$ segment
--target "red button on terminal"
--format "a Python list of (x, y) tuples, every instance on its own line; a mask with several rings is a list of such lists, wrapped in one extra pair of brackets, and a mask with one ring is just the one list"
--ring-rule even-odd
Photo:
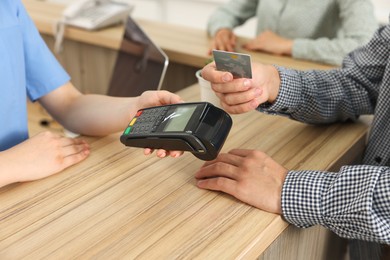
[(140, 116), (142, 114), (143, 110), (139, 110), (136, 115), (136, 117)]

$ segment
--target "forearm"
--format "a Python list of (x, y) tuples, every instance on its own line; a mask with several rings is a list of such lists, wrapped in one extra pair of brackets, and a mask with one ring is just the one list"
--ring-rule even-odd
[(374, 241), (390, 244), (390, 196), (388, 186), (390, 182), (390, 168), (386, 167), (364, 166), (349, 166), (343, 167), (339, 173), (335, 173), (314, 171), (291, 171), (289, 172), (284, 185), (282, 195), (282, 206), (283, 214), (287, 221), (299, 227), (308, 227), (314, 225), (323, 225), (343, 237), (363, 240)]
[(101, 136), (116, 132), (123, 130), (130, 119), (136, 112), (139, 102), (139, 97), (127, 98), (91, 94), (85, 95), (81, 94), (73, 85), (69, 82), (39, 99), (39, 101), (52, 117), (67, 129), (73, 132), (86, 135)]
[(363, 42), (356, 39), (345, 39), (338, 39), (321, 38), (317, 39), (295, 39), (293, 42), (292, 53), (292, 57), (298, 59), (302, 59), (314, 61), (334, 65), (341, 65), (344, 58), (347, 54), (355, 49), (363, 43)]
[(90, 94), (86, 95), (82, 94), (69, 82), (39, 99), (39, 101), (43, 106), (53, 117), (57, 121), (70, 131), (86, 135), (100, 136), (124, 130), (131, 119), (140, 108), (172, 104), (182, 102), (180, 97), (167, 91), (145, 91), (141, 96), (124, 98)]
[[(3, 151), (1, 152), (0, 153), (0, 187), (2, 187), (12, 183), (16, 182), (16, 178), (15, 174), (18, 170), (17, 169), (13, 169), (14, 164), (12, 160), (10, 162), (10, 159), (14, 159), (7, 156), (7, 151)], [(16, 165), (24, 165), (19, 162), (20, 163)]]
[(70, 131), (86, 135), (97, 136), (101, 136), (124, 130), (130, 119), (135, 115), (137, 108), (136, 104), (137, 104), (138, 97), (130, 98), (116, 98), (100, 95), (80, 95), (68, 108), (66, 115), (62, 116), (60, 123), (66, 127)]

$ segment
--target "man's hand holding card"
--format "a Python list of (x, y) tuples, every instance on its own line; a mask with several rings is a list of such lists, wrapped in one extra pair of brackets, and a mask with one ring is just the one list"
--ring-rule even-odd
[[(231, 52), (213, 50), (215, 64), (211, 64), (203, 68), (202, 73), (203, 77), (212, 83), (212, 88), (220, 100), (222, 108), (229, 113), (234, 114), (241, 114), (255, 109), (262, 103), (274, 101), (278, 92), (280, 81), (278, 72), (274, 66), (270, 65), (264, 65), (260, 63), (251, 63), (250, 55), (246, 54)], [(228, 73), (220, 73), (222, 72), (230, 72)]]

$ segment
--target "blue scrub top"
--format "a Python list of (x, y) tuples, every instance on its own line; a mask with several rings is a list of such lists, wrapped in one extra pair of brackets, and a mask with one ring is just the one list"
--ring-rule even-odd
[(0, 91), (1, 95), (0, 110), (0, 151), (5, 150), (27, 139), (28, 137), (26, 101), (28, 97), (32, 102), (36, 100), (69, 81), (70, 77), (64, 70), (47, 47), (25, 9), (20, 0), (0, 0)]

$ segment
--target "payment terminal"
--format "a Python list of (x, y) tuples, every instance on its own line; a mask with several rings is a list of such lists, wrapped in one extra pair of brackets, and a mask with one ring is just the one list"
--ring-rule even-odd
[(182, 103), (163, 106), (152, 107), (139, 110), (135, 116), (131, 121), (120, 138), (121, 141), (125, 146), (180, 151), (188, 151), (194, 154), (198, 158), (202, 160), (212, 160), (216, 158), (227, 137), (232, 125), (232, 119), (226, 112), (218, 108), (207, 102), (197, 102), (195, 103)]

